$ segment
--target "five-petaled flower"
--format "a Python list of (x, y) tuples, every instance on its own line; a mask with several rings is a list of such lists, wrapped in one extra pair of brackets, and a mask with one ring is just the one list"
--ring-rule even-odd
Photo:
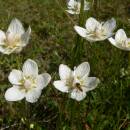
[(4, 54), (8, 54), (8, 55), (12, 53), (19, 53), (22, 49), (24, 47), (28, 44), (29, 39), (31, 31), (31, 30), (30, 26), (29, 26), (27, 31), (25, 33), (25, 31), (22, 24), (19, 20), (15, 18), (15, 19), (12, 20), (10, 24), (6, 33), (4, 33), (1, 29), (0, 32), (0, 52)]
[(26, 101), (33, 103), (37, 101), (41, 94), (43, 88), (45, 88), (47, 86), (51, 79), (51, 76), (47, 73), (45, 73), (38, 75), (38, 67), (35, 61), (34, 61), (30, 59), (26, 60), (23, 66), (22, 71), (20, 70), (15, 70), (17, 69), (11, 70), (13, 71), (9, 74), (9, 78), (8, 76), (10, 83), (14, 86), (8, 89), (7, 90), (5, 94), (5, 99), (8, 101), (14, 101), (23, 100), (21, 99), (26, 98)]
[[(80, 14), (81, 2), (80, 0), (79, 1), (73, 0), (69, 0), (68, 5), (68, 10), (66, 10), (68, 13), (73, 14)], [(88, 11), (90, 7), (89, 2), (86, 2), (86, 0), (84, 0), (84, 8), (85, 12), (87, 9)]]
[(124, 30), (123, 29), (119, 29), (116, 33), (115, 35), (115, 39), (111, 37), (110, 39), (109, 37), (109, 41), (112, 42), (110, 43), (120, 49), (128, 51), (130, 51), (130, 38), (128, 38)]
[(79, 101), (83, 100), (86, 96), (86, 92), (87, 92), (91, 90), (95, 89), (99, 82), (99, 79), (95, 77), (87, 77), (89, 76), (90, 68), (89, 63), (87, 62), (83, 62), (83, 63), (78, 66), (79, 67), (74, 67), (74, 71), (73, 71), (66, 65), (61, 64), (59, 67), (59, 75), (61, 80), (55, 81), (54, 81), (53, 85), (54, 83), (55, 88), (62, 92), (70, 93), (70, 96), (71, 98), (76, 100)]
[(98, 22), (95, 18), (90, 17), (86, 22), (86, 23), (85, 27), (87, 28), (82, 28), (82, 27), (75, 25), (77, 26), (74, 26), (75, 31), (82, 37), (91, 42), (100, 41), (107, 39), (113, 35), (113, 32), (116, 26), (116, 22), (114, 18), (111, 19), (105, 22), (100, 22), (102, 23)]

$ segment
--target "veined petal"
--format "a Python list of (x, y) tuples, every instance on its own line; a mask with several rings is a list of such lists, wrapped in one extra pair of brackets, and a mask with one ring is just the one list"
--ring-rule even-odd
[(129, 51), (130, 51), (130, 47), (126, 47), (122, 46), (122, 44), (116, 42), (115, 39), (111, 38), (107, 39), (109, 40), (111, 44), (118, 48), (122, 50)]
[(12, 33), (16, 35), (20, 35), (20, 36), (25, 32), (22, 24), (18, 19), (14, 18), (11, 22), (8, 28), (7, 33)]
[(75, 76), (79, 79), (80, 79), (84, 76), (88, 76), (90, 71), (90, 66), (88, 62), (84, 62), (78, 66), (74, 71), (74, 75), (75, 73), (74, 77)]
[(23, 43), (22, 42), (22, 46), (26, 46), (28, 43), (30, 37), (31, 31), (31, 27), (29, 26), (28, 30), (22, 35), (21, 39)]
[(79, 101), (83, 100), (86, 96), (86, 93), (81, 91), (77, 89), (74, 89), (71, 93), (71, 95), (70, 95), (72, 99), (74, 99), (78, 101)]
[(37, 80), (37, 88), (42, 89), (47, 86), (51, 79), (51, 76), (47, 73), (43, 73), (45, 74), (38, 75)]
[(15, 85), (20, 85), (21, 83), (20, 82), (23, 78), (23, 76), (22, 71), (18, 70), (15, 70), (15, 69), (11, 71), (8, 77), (8, 78), (10, 82), (11, 83)]
[(4, 40), (6, 39), (5, 33), (1, 30), (0, 31), (0, 45), (4, 45), (5, 44)]
[(100, 24), (95, 18), (91, 17), (88, 19), (87, 18), (86, 25), (85, 26), (88, 32), (91, 32), (96, 31), (94, 30), (100, 26)]
[(54, 81), (53, 86), (54, 84), (55, 88), (62, 92), (68, 93), (68, 86), (66, 86), (65, 82), (60, 80), (58, 81)]
[(38, 76), (38, 67), (36, 62), (30, 59), (26, 60), (23, 66), (23, 70), (22, 68), (23, 72), (23, 74), (26, 76), (31, 76), (35, 77)]
[(106, 32), (111, 33), (112, 33), (112, 32), (116, 27), (116, 20), (113, 18), (109, 20), (104, 23), (103, 26)]
[(125, 31), (123, 29), (119, 29), (116, 34), (115, 37), (116, 42), (118, 43), (122, 43), (126, 41), (127, 39), (127, 37)]
[(59, 67), (59, 75), (61, 80), (65, 80), (70, 79), (70, 78), (72, 75), (72, 71), (71, 70), (67, 65), (61, 64)]
[(83, 28), (79, 26), (74, 26), (75, 31), (81, 36), (81, 37), (86, 38), (87, 33), (86, 29)]
[(41, 94), (42, 90), (38, 89), (34, 89), (30, 91), (26, 94), (25, 98), (26, 96), (26, 101), (32, 103), (38, 102), (37, 101), (39, 98)]
[(7, 90), (5, 93), (5, 99), (8, 101), (15, 101), (22, 100), (24, 97), (25, 95), (26, 94), (21, 91), (20, 90), (18, 86), (14, 86), (8, 89)]
[(83, 82), (82, 86), (85, 88), (85, 92), (91, 91), (91, 90), (95, 89), (100, 82), (100, 80), (98, 78), (94, 77), (84, 77), (82, 80), (82, 84)]

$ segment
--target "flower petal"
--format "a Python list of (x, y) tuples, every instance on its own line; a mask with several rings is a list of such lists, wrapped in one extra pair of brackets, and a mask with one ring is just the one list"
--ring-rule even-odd
[(70, 78), (72, 75), (72, 71), (71, 70), (67, 65), (61, 64), (59, 67), (59, 75), (61, 80), (65, 80), (70, 79)]
[(95, 18), (91, 17), (88, 19), (87, 18), (86, 25), (85, 26), (88, 32), (91, 32), (96, 31), (94, 30), (100, 26), (100, 24)]
[(22, 80), (23, 76), (22, 71), (14, 69), (14, 70), (11, 71), (8, 77), (8, 78), (10, 82), (11, 83), (15, 85), (20, 85), (20, 83), (21, 85), (20, 80)]
[(23, 66), (23, 74), (26, 76), (31, 76), (35, 77), (38, 76), (38, 67), (36, 62), (30, 59), (29, 59), (27, 60), (26, 60)]
[(75, 31), (81, 36), (81, 37), (86, 38), (87, 33), (86, 29), (83, 28), (79, 26), (74, 26)]
[(84, 1), (84, 10), (89, 10), (90, 8), (90, 2), (88, 2), (85, 0)]
[(112, 37), (108, 39), (112, 45), (113, 45), (118, 48), (122, 50), (129, 51), (130, 51), (130, 47), (123, 47), (122, 44), (117, 43), (115, 40), (116, 39), (113, 39)]
[(68, 5), (68, 6), (73, 7), (74, 7), (75, 4), (75, 0), (69, 0)]
[(111, 35), (112, 31), (116, 28), (116, 20), (113, 18), (109, 20), (104, 23), (103, 26), (106, 32), (110, 33)]
[(83, 81), (82, 82), (83, 84), (81, 85), (85, 88), (85, 92), (91, 91), (91, 90), (95, 89), (100, 82), (100, 80), (98, 78), (94, 77), (84, 77)]
[(7, 33), (12, 33), (20, 36), (25, 32), (22, 24), (18, 19), (14, 18), (11, 22), (8, 28)]
[(4, 45), (5, 44), (4, 39), (5, 41), (6, 37), (5, 33), (1, 30), (0, 31), (0, 45)]
[(127, 39), (127, 37), (125, 31), (123, 29), (119, 29), (116, 34), (115, 37), (116, 42), (118, 43), (122, 43), (126, 41)]
[(79, 12), (71, 10), (67, 10), (65, 11), (71, 14), (79, 14)]
[(65, 82), (60, 80), (58, 81), (54, 81), (53, 86), (54, 84), (55, 88), (62, 92), (68, 93), (68, 86), (66, 86)]
[(33, 90), (28, 92), (25, 97), (26, 97), (26, 101), (32, 103), (38, 102), (36, 101), (38, 100), (40, 96), (42, 91), (39, 89), (33, 89)]
[(84, 62), (78, 66), (74, 71), (75, 76), (79, 79), (80, 79), (84, 76), (88, 76), (90, 71), (90, 66), (88, 62)]
[(31, 31), (31, 27), (29, 26), (28, 30), (23, 34), (21, 38), (23, 43), (22, 46), (26, 46), (28, 43), (30, 37)]
[(22, 100), (24, 98), (25, 94), (21, 91), (20, 91), (18, 86), (14, 86), (8, 89), (7, 90), (5, 93), (5, 99), (8, 101), (15, 101)]
[(42, 89), (47, 86), (51, 79), (51, 76), (47, 73), (43, 73), (45, 74), (38, 75), (37, 80), (37, 87), (40, 89)]
[(112, 45), (117, 46), (116, 43), (115, 39), (111, 37), (111, 38), (108, 39)]
[(86, 93), (81, 91), (77, 89), (74, 89), (71, 93), (71, 95), (70, 95), (72, 99), (74, 99), (78, 101), (79, 101), (83, 100), (86, 96)]

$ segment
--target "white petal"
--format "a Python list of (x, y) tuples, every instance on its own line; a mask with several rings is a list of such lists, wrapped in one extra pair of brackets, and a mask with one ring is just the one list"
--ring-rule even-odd
[(71, 10), (67, 10), (65, 11), (71, 14), (79, 14), (79, 12)]
[(34, 77), (38, 76), (38, 67), (36, 62), (30, 59), (29, 59), (27, 60), (26, 60), (23, 66), (23, 74), (26, 76), (34, 76)]
[(47, 86), (51, 79), (51, 76), (47, 73), (43, 73), (45, 74), (38, 75), (37, 80), (37, 87), (40, 89), (42, 89)]
[(85, 77), (81, 80), (83, 80), (82, 83), (84, 84), (82, 84), (85, 89), (85, 92), (91, 91), (91, 90), (95, 89), (100, 82), (101, 81), (97, 78), (95, 77)]
[(112, 45), (113, 45), (118, 48), (122, 50), (129, 51), (130, 51), (130, 47), (124, 47), (120, 44), (115, 41), (115, 39), (113, 39), (112, 37), (108, 39)]
[(15, 85), (20, 85), (20, 83), (21, 85), (20, 80), (22, 80), (23, 76), (22, 72), (19, 70), (15, 70), (15, 69), (11, 71), (8, 77), (8, 78), (10, 82), (11, 83)]
[(89, 10), (90, 8), (90, 2), (88, 2), (85, 0), (84, 1), (84, 10)]
[(68, 6), (73, 7), (74, 7), (75, 4), (75, 0), (69, 0), (68, 5)]
[(81, 36), (81, 37), (86, 38), (87, 33), (86, 29), (83, 28), (79, 26), (74, 26), (75, 31)]
[(20, 91), (18, 86), (14, 86), (8, 89), (7, 90), (5, 93), (5, 99), (8, 101), (15, 101), (22, 100), (24, 98), (25, 94), (21, 91)]
[(116, 46), (116, 42), (114, 38), (112, 38), (112, 37), (108, 39), (112, 45)]
[(30, 37), (31, 31), (30, 25), (28, 29), (22, 36), (21, 39), (23, 43), (22, 47), (23, 46), (26, 46), (28, 43)]
[(67, 65), (61, 64), (59, 67), (59, 75), (61, 80), (65, 80), (70, 79), (70, 78), (72, 75), (72, 71), (71, 70)]
[(36, 101), (38, 100), (40, 96), (42, 91), (39, 89), (33, 89), (33, 90), (28, 92), (26, 95), (26, 101), (32, 103), (38, 102)]
[(106, 31), (107, 32), (112, 33), (112, 32), (116, 27), (116, 20), (113, 18), (111, 19), (106, 22), (105, 22), (103, 26)]
[(14, 51), (16, 53), (20, 53), (22, 51), (23, 47), (21, 46), (17, 47), (16, 47)]
[(74, 71), (75, 76), (79, 79), (80, 79), (84, 76), (88, 76), (90, 71), (90, 66), (88, 62), (84, 62), (78, 66)]
[(0, 47), (0, 52), (4, 54), (6, 53), (3, 53), (7, 50), (1, 46)]
[(53, 86), (54, 84), (55, 88), (62, 92), (68, 93), (68, 86), (66, 86), (65, 82), (60, 80), (58, 81), (54, 81)]
[(5, 48), (1, 46), (0, 48), (0, 52), (2, 52), (4, 54), (10, 55), (10, 54), (15, 52), (16, 49), (17, 51), (17, 47), (11, 48), (11, 49), (7, 47), (8, 48)]
[(126, 41), (127, 39), (127, 37), (125, 31), (123, 29), (119, 29), (116, 34), (115, 37), (116, 42), (121, 43)]
[(20, 36), (25, 32), (22, 24), (19, 20), (15, 18), (15, 19), (12, 20), (7, 31), (7, 33), (12, 33)]
[(0, 31), (0, 45), (4, 45), (5, 44), (4, 40), (6, 39), (5, 33), (1, 30)]
[(74, 89), (71, 93), (71, 98), (76, 100), (79, 101), (83, 100), (86, 96), (86, 93), (81, 91), (77, 89)]
[(96, 31), (94, 30), (100, 26), (100, 23), (94, 18), (90, 17), (86, 22), (86, 25), (85, 26), (88, 32), (91, 32)]
[(130, 51), (130, 47), (123, 47), (122, 44), (117, 43), (115, 40), (116, 39), (111, 38), (107, 39), (111, 42), (109, 43), (113, 43), (111, 44), (118, 48), (122, 50), (129, 51)]

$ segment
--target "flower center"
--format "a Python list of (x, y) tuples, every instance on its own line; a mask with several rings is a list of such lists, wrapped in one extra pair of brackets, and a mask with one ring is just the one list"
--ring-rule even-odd
[(5, 37), (7, 37), (4, 42), (5, 42), (4, 47), (6, 47), (11, 48), (11, 49), (19, 46), (20, 42), (21, 41), (20, 36), (11, 34), (7, 34), (7, 36)]
[(32, 77), (28, 76), (29, 77), (25, 77), (19, 82), (21, 83), (20, 90), (25, 91), (23, 92), (27, 92), (31, 90), (36, 87), (36, 79)]

